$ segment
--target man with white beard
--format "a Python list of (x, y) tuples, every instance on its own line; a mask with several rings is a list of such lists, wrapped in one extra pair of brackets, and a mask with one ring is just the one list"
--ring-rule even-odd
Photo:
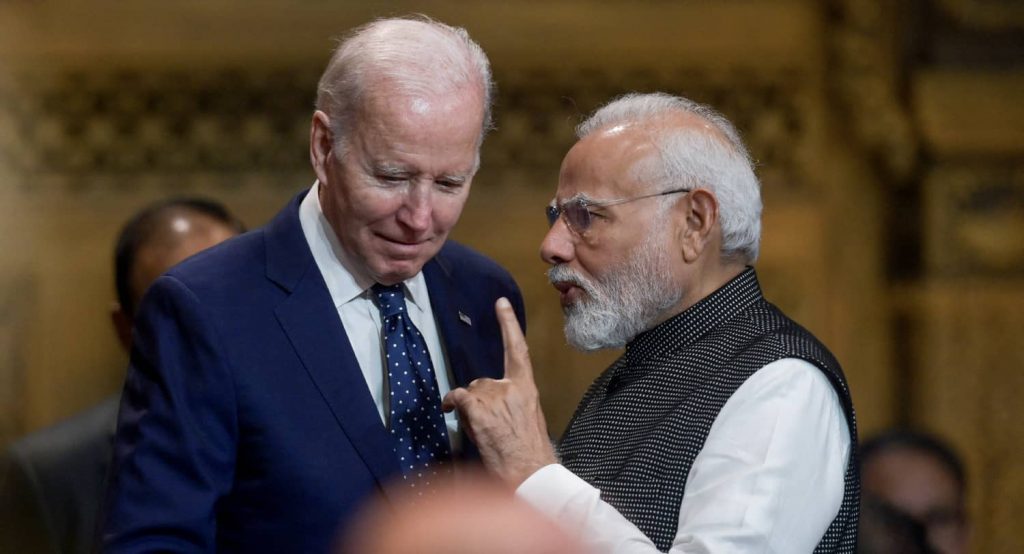
[(716, 111), (683, 98), (660, 94), (623, 96), (600, 109), (578, 128), (579, 140), (563, 161), (556, 196), (547, 209), (551, 227), (540, 248), (566, 316), (567, 341), (582, 351), (625, 346), (625, 353), (599, 376), (582, 399), (555, 452), (548, 438), (526, 346), (509, 303), (499, 299), (496, 307), (505, 343), (505, 378), (479, 380), (446, 396), (445, 409), (458, 409), (488, 468), (516, 487), (517, 495), (575, 531), (596, 552), (854, 552), (859, 504), (855, 417), (841, 366), (819, 341), (763, 298), (754, 269), (759, 247), (761, 203), (759, 185), (747, 152), (735, 128)]

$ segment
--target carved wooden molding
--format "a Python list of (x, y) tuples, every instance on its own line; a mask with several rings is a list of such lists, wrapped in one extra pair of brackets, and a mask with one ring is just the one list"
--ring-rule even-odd
[(995, 30), (1024, 29), (1024, 5), (1018, 0), (935, 0), (945, 13), (960, 23), (968, 27)]
[(845, 113), (848, 125), (873, 158), (877, 161), (887, 176), (898, 182), (906, 181), (911, 175), (917, 163), (918, 143), (907, 106), (900, 100), (895, 63), (887, 10), (891, 10), (888, 0), (833, 0), (828, 4), (830, 34), (829, 45), (829, 67), (831, 94)]
[(1024, 277), (1024, 164), (1014, 163), (975, 165), (941, 165), (934, 169), (927, 179), (924, 190), (926, 263), (930, 276), (959, 277), (968, 276), (1004, 279)]
[[(23, 191), (58, 188), (74, 190), (152, 186), (180, 189), (187, 184), (231, 188), (248, 185), (295, 187), (295, 175), (311, 175), (308, 159), (308, 126), (320, 67), (311, 65), (289, 68), (232, 67), (203, 71), (169, 69), (24, 74), (0, 83), (0, 164), (23, 176)], [(565, 71), (542, 69), (498, 73), (499, 93), (495, 107), (498, 131), (490, 135), (483, 150), (484, 170), (491, 173), (535, 167), (554, 174), (573, 140), (573, 128), (586, 114), (613, 97), (629, 91), (667, 91), (707, 102), (724, 112), (743, 131), (767, 181), (798, 188), (804, 182), (796, 159), (805, 145), (806, 111), (799, 108), (806, 79), (792, 72), (778, 71), (762, 74), (738, 71), (716, 73), (704, 70), (611, 69), (596, 67)]]
[(27, 343), (27, 326), (31, 309), (36, 298), (34, 283), (27, 274), (17, 274), (7, 273), (0, 276), (0, 313), (0, 446), (24, 432), (23, 421), (25, 403), (23, 398), (26, 366), (24, 355)]

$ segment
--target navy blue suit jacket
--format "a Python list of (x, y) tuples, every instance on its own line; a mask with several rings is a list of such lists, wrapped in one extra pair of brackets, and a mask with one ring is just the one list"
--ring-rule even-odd
[[(381, 421), (332, 300), (303, 235), (298, 216), (301, 193), (265, 227), (219, 245), (182, 263), (153, 283), (140, 307), (132, 355), (120, 412), (113, 470), (106, 503), (104, 550), (111, 552), (169, 551), (326, 552), (339, 529), (370, 496), (386, 493), (385, 485), (400, 472), (390, 436)], [(450, 240), (423, 269), (435, 316), (455, 385), (462, 386), (479, 377), (502, 377), (503, 349), (493, 304), (501, 295), (510, 298), (521, 322), (525, 321), (521, 295), (511, 276), (496, 263)]]

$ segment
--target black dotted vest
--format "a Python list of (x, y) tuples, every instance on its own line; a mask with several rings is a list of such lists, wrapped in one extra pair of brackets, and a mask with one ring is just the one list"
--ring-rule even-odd
[(750, 268), (681, 314), (638, 336), (626, 348), (626, 352), (591, 385), (578, 407), (558, 447), (562, 462), (568, 469), (602, 491), (601, 497), (644, 532), (662, 552), (669, 549), (677, 531), (679, 511), (691, 465), (703, 446), (713, 422), (728, 399), (747, 378), (767, 364), (785, 358), (802, 358), (821, 369), (838, 393), (850, 429), (851, 449), (841, 507), (814, 552), (855, 552), (861, 486), (857, 472), (855, 415), (847, 385), (839, 363), (819, 341), (763, 298), (754, 270)]

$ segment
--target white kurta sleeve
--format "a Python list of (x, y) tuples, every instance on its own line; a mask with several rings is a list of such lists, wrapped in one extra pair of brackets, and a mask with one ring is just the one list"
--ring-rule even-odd
[[(822, 372), (803, 360), (783, 359), (763, 367), (738, 388), (717, 416), (702, 450), (692, 465), (680, 511), (679, 526), (670, 552), (683, 553), (710, 552), (811, 552), (839, 510), (843, 496), (844, 476), (851, 446), (848, 428), (838, 396)], [(600, 497), (601, 492), (559, 465), (549, 465), (535, 473), (518, 488), (517, 495), (574, 533), (596, 552), (632, 553), (657, 552), (652, 541)]]

